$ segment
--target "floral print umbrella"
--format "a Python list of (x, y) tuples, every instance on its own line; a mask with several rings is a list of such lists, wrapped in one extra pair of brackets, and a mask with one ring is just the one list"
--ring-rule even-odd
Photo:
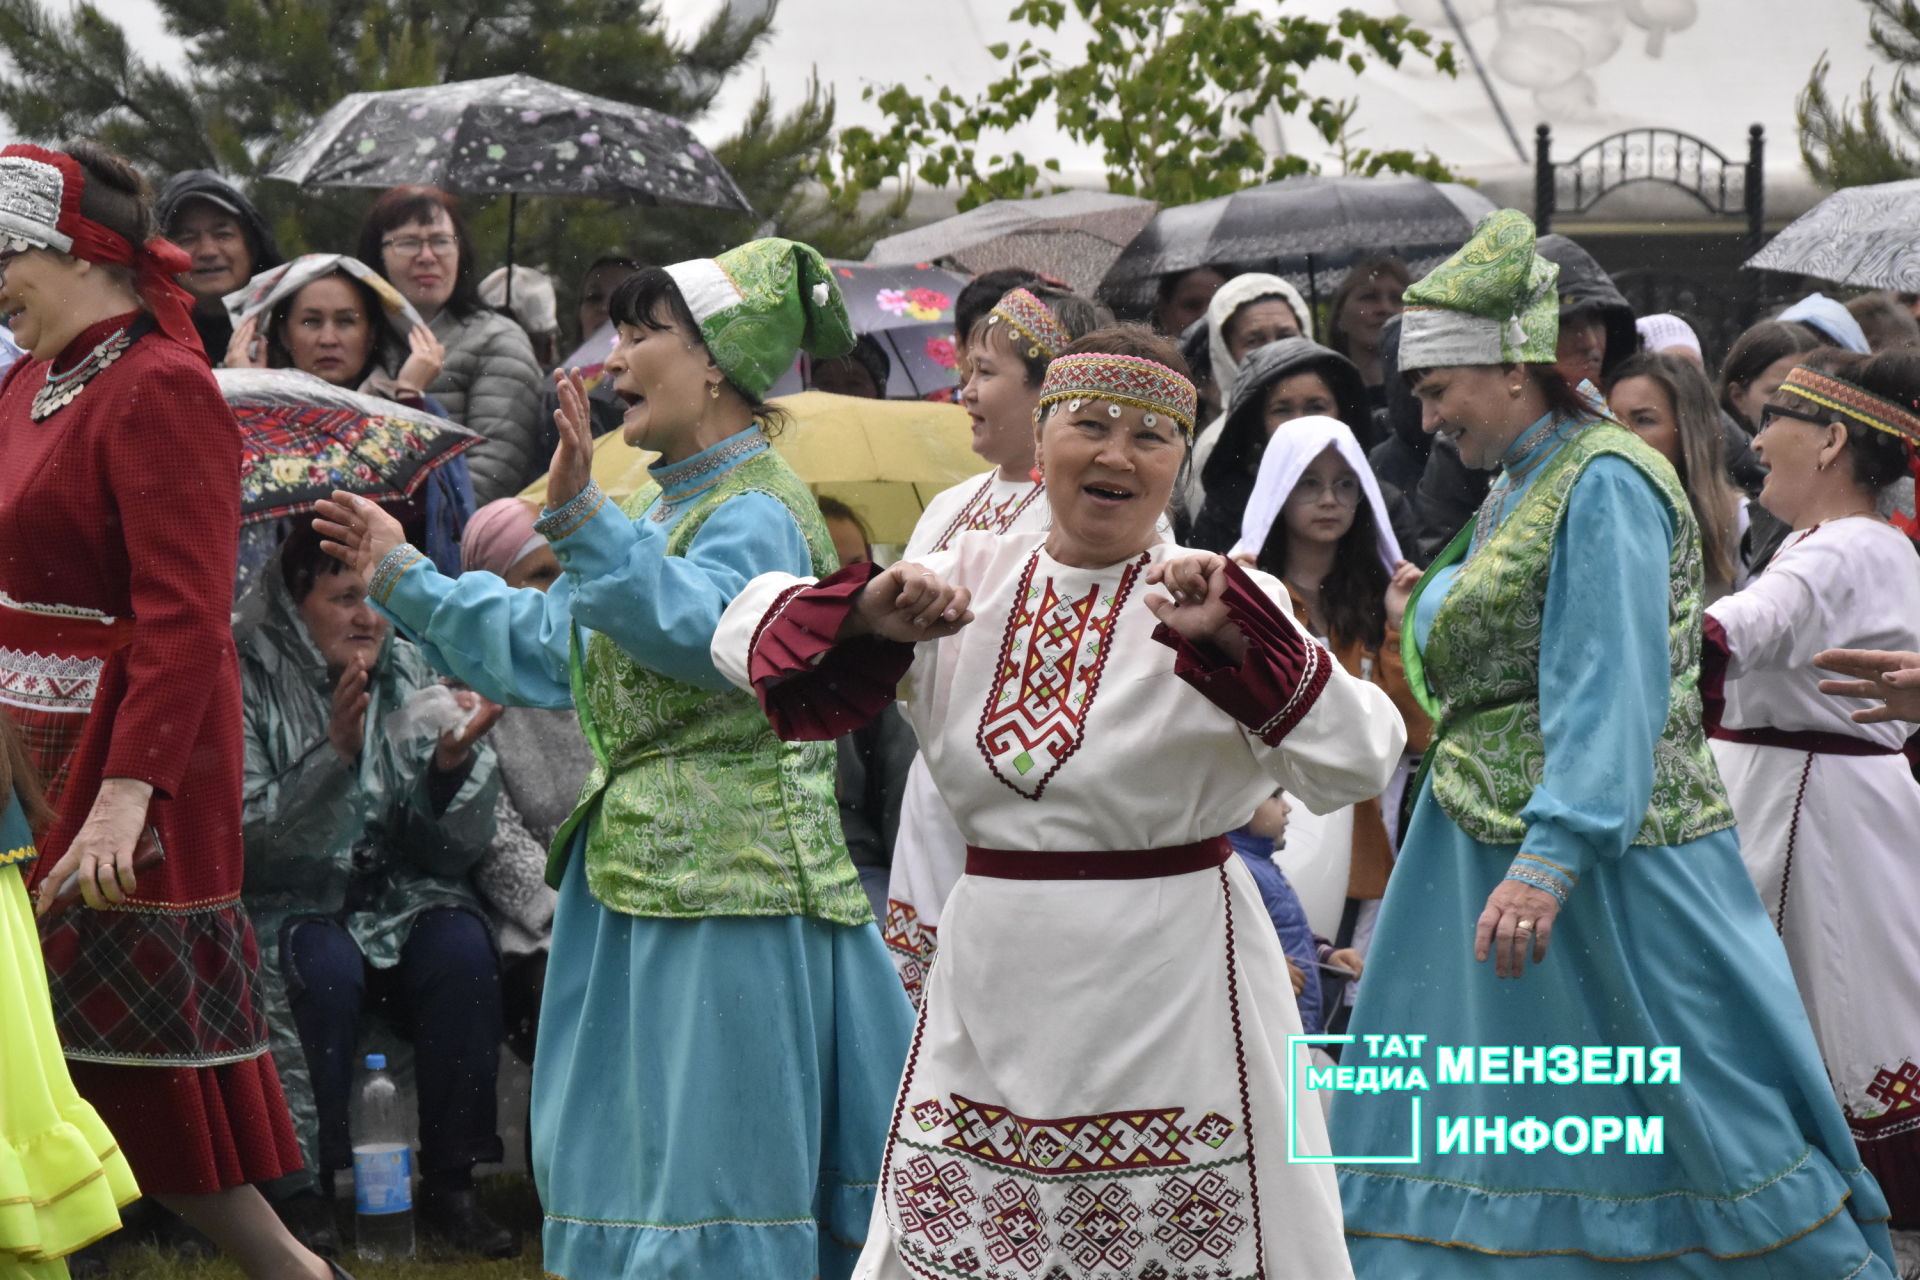
[(422, 183), (469, 194), (562, 195), (751, 211), (749, 203), (724, 168), (680, 120), (648, 108), (599, 97), (521, 74), (416, 88), (350, 94), (333, 107), (277, 160), (266, 176), (304, 185), (375, 187)]
[(414, 496), (432, 470), (448, 462), (480, 438), (446, 419), (402, 404), (337, 387), (307, 373), (285, 369), (221, 368), (213, 372), (240, 425), (243, 440), (242, 521), (243, 526), (308, 511), (338, 488), (381, 502), (396, 501)]
[[(872, 335), (885, 350), (893, 368), (886, 392), (890, 398), (919, 397), (957, 384), (957, 360), (952, 339), (955, 301), (968, 276), (924, 264), (881, 266), (829, 259), (855, 332)], [(802, 380), (794, 376), (778, 385), (774, 395), (798, 390)]]

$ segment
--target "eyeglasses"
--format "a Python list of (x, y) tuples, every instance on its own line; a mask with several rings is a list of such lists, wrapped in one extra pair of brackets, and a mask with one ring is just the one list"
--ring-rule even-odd
[(1790, 408), (1769, 403), (1762, 408), (1760, 416), (1759, 431), (1765, 431), (1774, 418), (1785, 418), (1825, 427), (1831, 419), (1831, 415), (1819, 414)]
[(458, 237), (448, 234), (437, 234), (423, 238), (418, 236), (402, 236), (385, 239), (381, 242), (383, 250), (394, 252), (406, 257), (416, 256), (424, 245), (438, 256), (446, 256), (457, 248), (459, 242)]
[[(1354, 476), (1344, 476), (1334, 481), (1330, 488), (1337, 504), (1344, 507), (1357, 507), (1362, 490), (1360, 482)], [(1303, 475), (1297, 484), (1294, 493), (1307, 504), (1318, 502), (1328, 488), (1318, 476)]]

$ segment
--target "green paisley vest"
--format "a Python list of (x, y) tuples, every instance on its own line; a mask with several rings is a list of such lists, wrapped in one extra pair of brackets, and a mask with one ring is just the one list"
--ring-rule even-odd
[[(1491, 844), (1520, 845), (1527, 831), (1520, 815), (1543, 776), (1546, 751), (1541, 728), (1538, 683), (1543, 607), (1553, 550), (1574, 485), (1595, 458), (1611, 455), (1626, 459), (1656, 487), (1674, 519), (1669, 600), (1670, 693), (1667, 719), (1655, 752), (1654, 783), (1649, 810), (1632, 844), (1678, 845), (1732, 826), (1733, 815), (1703, 733), (1698, 676), (1703, 601), (1700, 539), (1688, 500), (1669, 464), (1633, 433), (1611, 422), (1598, 422), (1575, 433), (1547, 460), (1515, 509), (1460, 570), (1435, 615), (1424, 653), (1416, 648), (1413, 627), (1404, 628), (1403, 643), (1410, 683), (1436, 722), (1427, 760), (1436, 798), (1447, 814), (1474, 839)], [(1461, 558), (1474, 534), (1470, 524), (1435, 562), (1434, 570)]]
[[(853, 926), (872, 920), (871, 908), (844, 847), (834, 785), (835, 745), (831, 742), (784, 743), (774, 735), (754, 696), (736, 689), (710, 692), (640, 666), (598, 632), (582, 644), (576, 633), (570, 663), (574, 700), (595, 761), (574, 813), (557, 833), (550, 853), (549, 880), (557, 885), (574, 831), (584, 821), (587, 885), (599, 903), (624, 914), (681, 918), (800, 915)], [(668, 555), (683, 555), (708, 517), (726, 500), (752, 491), (772, 496), (792, 512), (806, 538), (816, 575), (826, 576), (839, 562), (824, 522), (806, 487), (777, 453), (767, 448), (739, 465), (712, 489), (698, 495), (668, 534)], [(622, 505), (629, 518), (641, 518), (660, 492), (649, 484)]]

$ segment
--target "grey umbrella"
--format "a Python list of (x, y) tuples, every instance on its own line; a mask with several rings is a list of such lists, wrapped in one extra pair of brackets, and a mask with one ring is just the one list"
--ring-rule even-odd
[(1104, 192), (1070, 191), (1033, 199), (991, 201), (954, 216), (879, 240), (867, 257), (874, 264), (941, 263), (975, 274), (1004, 267), (1023, 267), (1059, 280), (1081, 293), (1092, 293), (1122, 250), (1151, 219), (1158, 206), (1152, 201)]
[(1746, 262), (1744, 266), (1814, 277), (1840, 284), (1920, 293), (1920, 196), (1920, 179), (1846, 188), (1829, 196), (1778, 233), (1768, 245)]
[(1103, 298), (1122, 311), (1143, 312), (1151, 308), (1160, 277), (1209, 265), (1270, 272), (1291, 279), (1315, 300), (1338, 285), (1349, 267), (1371, 254), (1394, 251), (1417, 273), (1437, 264), (1468, 240), (1478, 219), (1495, 206), (1473, 188), (1414, 177), (1296, 176), (1191, 205), (1163, 209), (1126, 248), (1100, 287)]
[(342, 99), (282, 154), (264, 176), (303, 185), (385, 188), (405, 184), (432, 185), (455, 193), (509, 195), (508, 262), (510, 266), (519, 194), (564, 195), (753, 212), (727, 171), (680, 120), (645, 107), (604, 98), (520, 74), (398, 90), (354, 93)]

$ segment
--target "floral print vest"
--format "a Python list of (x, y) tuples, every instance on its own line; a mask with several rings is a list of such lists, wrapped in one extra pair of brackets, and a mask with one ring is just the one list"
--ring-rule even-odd
[[(1538, 684), (1543, 609), (1554, 545), (1574, 485), (1594, 458), (1610, 455), (1626, 459), (1655, 486), (1674, 518), (1669, 603), (1670, 694), (1667, 720), (1655, 752), (1654, 784), (1648, 813), (1632, 843), (1656, 846), (1678, 845), (1732, 826), (1734, 817), (1705, 739), (1698, 682), (1703, 601), (1701, 545), (1689, 503), (1671, 467), (1649, 446), (1618, 424), (1598, 422), (1574, 433), (1547, 462), (1512, 513), (1462, 567), (1436, 613), (1424, 652), (1417, 651), (1410, 626), (1403, 636), (1410, 678), (1436, 721), (1428, 759), (1436, 800), (1466, 833), (1485, 844), (1518, 845), (1527, 831), (1519, 815), (1542, 778), (1546, 751), (1541, 727)], [(1435, 562), (1436, 569), (1463, 555), (1474, 530), (1470, 524)]]
[[(844, 847), (834, 786), (835, 743), (783, 743), (774, 735), (754, 696), (736, 689), (713, 691), (686, 684), (637, 664), (604, 636), (590, 632), (584, 644), (576, 637), (570, 666), (575, 702), (595, 759), (578, 807), (556, 835), (549, 875), (555, 881), (578, 823), (587, 822), (586, 875), (592, 896), (610, 909), (630, 915), (682, 918), (798, 915), (854, 926), (872, 920), (870, 905)], [(839, 562), (819, 509), (803, 483), (776, 453), (764, 448), (694, 499), (669, 532), (668, 555), (683, 555), (708, 516), (729, 499), (752, 491), (772, 496), (792, 512), (805, 536), (816, 575), (833, 573)], [(629, 518), (642, 518), (661, 491), (647, 484), (622, 506)]]

